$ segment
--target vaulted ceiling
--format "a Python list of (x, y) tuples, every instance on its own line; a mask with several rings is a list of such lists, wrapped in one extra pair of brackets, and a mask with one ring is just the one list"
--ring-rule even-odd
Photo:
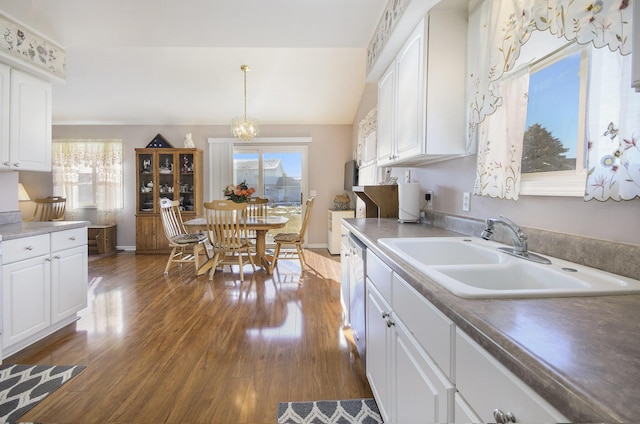
[(54, 124), (227, 124), (234, 117), (243, 114), (243, 74), (239, 67), (246, 63), (250, 68), (247, 77), (247, 114), (259, 119), (262, 124), (351, 124), (365, 84), (365, 54), (367, 46), (388, 0), (4, 0), (0, 0), (0, 11), (62, 45), (66, 50), (66, 83), (54, 85), (53, 116)]

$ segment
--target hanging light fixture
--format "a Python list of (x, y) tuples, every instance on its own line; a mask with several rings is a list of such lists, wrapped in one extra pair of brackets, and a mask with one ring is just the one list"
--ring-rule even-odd
[(243, 141), (249, 141), (258, 135), (259, 131), (258, 122), (255, 118), (247, 118), (246, 81), (246, 74), (249, 69), (248, 65), (243, 65), (239, 68), (244, 72), (244, 117), (237, 117), (232, 120), (231, 129), (233, 136)]

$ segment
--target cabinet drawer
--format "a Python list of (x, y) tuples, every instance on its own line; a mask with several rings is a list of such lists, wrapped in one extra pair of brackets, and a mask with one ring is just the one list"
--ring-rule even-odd
[(452, 355), (455, 330), (454, 323), (420, 294), (403, 279), (393, 274), (393, 309), (421, 346), (431, 357), (449, 379), (454, 380)]
[(32, 236), (9, 240), (2, 242), (3, 258), (3, 264), (7, 264), (18, 261), (32, 258), (43, 255), (49, 255), (49, 234), (41, 234), (43, 235)]
[(392, 295), (391, 288), (393, 271), (374, 254), (367, 248), (366, 275), (374, 285), (387, 302), (391, 303)]
[(79, 228), (61, 231), (51, 233), (51, 251), (58, 251), (80, 246), (87, 244), (87, 227)]
[(462, 331), (457, 328), (455, 353), (456, 359), (457, 388), (470, 407), (483, 422), (494, 422), (493, 410), (498, 409), (513, 413), (517, 422), (570, 422), (550, 404), (535, 392)]

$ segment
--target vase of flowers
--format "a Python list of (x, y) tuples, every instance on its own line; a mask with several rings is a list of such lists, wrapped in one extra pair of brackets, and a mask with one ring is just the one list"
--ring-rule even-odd
[(241, 203), (248, 202), (249, 198), (255, 193), (255, 188), (249, 187), (246, 180), (237, 185), (229, 184), (223, 191), (224, 195), (227, 199), (237, 203)]

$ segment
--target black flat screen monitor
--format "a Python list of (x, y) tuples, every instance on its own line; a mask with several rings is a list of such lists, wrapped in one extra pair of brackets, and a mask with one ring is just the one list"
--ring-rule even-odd
[(345, 163), (344, 176), (344, 190), (352, 191), (352, 187), (358, 185), (358, 168), (355, 160), (352, 160)]

